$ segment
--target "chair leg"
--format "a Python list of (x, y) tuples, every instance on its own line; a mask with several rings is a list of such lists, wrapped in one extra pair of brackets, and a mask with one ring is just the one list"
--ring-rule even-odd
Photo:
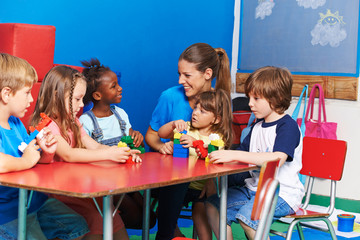
[(334, 229), (332, 224), (328, 218), (324, 218), (323, 220), (327, 225), (331, 236), (333, 240), (337, 240), (337, 237)]
[(302, 226), (301, 227), (300, 223), (296, 224), (296, 225), (298, 232), (299, 238), (300, 240), (304, 240), (305, 239), (304, 236)]
[(293, 233), (294, 228), (299, 222), (299, 220), (295, 220), (290, 223), (286, 237), (286, 240), (290, 240), (292, 236), (292, 231)]

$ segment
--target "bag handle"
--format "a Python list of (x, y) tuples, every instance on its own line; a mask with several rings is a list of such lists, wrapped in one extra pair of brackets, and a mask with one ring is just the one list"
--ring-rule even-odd
[[(306, 113), (306, 118), (305, 116), (306, 121), (313, 118), (314, 102), (316, 89), (320, 90), (319, 91), (319, 103), (318, 118), (318, 122), (321, 122), (321, 109), (323, 109), (324, 122), (326, 122), (325, 103), (324, 99), (324, 95), (323, 90), (320, 84), (315, 84), (312, 88), (310, 93), (308, 107)], [(310, 118), (308, 118), (309, 114), (309, 110), (310, 112)], [(311, 107), (311, 112), (310, 110)]]
[[(292, 117), (295, 121), (297, 120), (300, 109), (302, 102), (303, 97), (304, 99), (304, 106), (302, 119), (300, 127), (301, 131), (304, 137), (305, 135), (305, 128), (306, 130), (305, 122), (305, 118), (307, 107), (308, 89), (308, 85), (306, 84), (303, 88), (303, 89), (299, 97), (299, 99), (294, 111), (292, 115)], [(304, 95), (305, 93), (305, 97)]]

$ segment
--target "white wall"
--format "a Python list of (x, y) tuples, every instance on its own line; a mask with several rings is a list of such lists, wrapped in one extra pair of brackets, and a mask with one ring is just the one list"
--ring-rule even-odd
[[(338, 123), (337, 134), (338, 139), (345, 140), (348, 144), (347, 155), (342, 179), (337, 186), (337, 197), (355, 200), (360, 200), (360, 159), (359, 161), (360, 153), (360, 127), (356, 125), (360, 119), (360, 101), (350, 101), (342, 100), (326, 99), (325, 102), (327, 118), (327, 121)], [(239, 27), (241, 7), (241, 0), (234, 0), (234, 17), (233, 44), (231, 71), (233, 86), (233, 91), (235, 91), (236, 81), (236, 75), (238, 60)], [(329, 192), (327, 190), (329, 185), (328, 181), (318, 181), (315, 185), (314, 190), (316, 194), (328, 196)], [(297, 102), (298, 98), (294, 98), (291, 105), (287, 112), (291, 114), (293, 111)], [(234, 92), (232, 98), (245, 95), (239, 94)], [(360, 99), (360, 94), (358, 91), (358, 99)]]

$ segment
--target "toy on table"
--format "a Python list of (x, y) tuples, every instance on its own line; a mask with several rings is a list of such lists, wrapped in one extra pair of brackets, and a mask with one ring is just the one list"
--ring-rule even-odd
[[(220, 137), (218, 134), (210, 134), (209, 137), (210, 141), (211, 141), (209, 145), (208, 146), (208, 154), (209, 154), (214, 151), (219, 150), (224, 148), (224, 142)], [(205, 162), (209, 162), (209, 158), (208, 155), (205, 159)]]
[(145, 153), (145, 148), (140, 145), (139, 147), (135, 147), (133, 143), (133, 138), (132, 140), (131, 136), (124, 136), (121, 138), (121, 142), (122, 142), (126, 143), (129, 148), (133, 150), (138, 150), (142, 153), (140, 154)]
[[(124, 142), (120, 141), (118, 144), (118, 147), (128, 147), (128, 145)], [(134, 162), (132, 159), (132, 158), (131, 154), (128, 159), (127, 158), (126, 163), (131, 164), (135, 163)]]
[(205, 158), (205, 162), (209, 162), (208, 154), (209, 154), (213, 151), (221, 149), (224, 147), (224, 143), (222, 139), (221, 140), (218, 134), (210, 134), (209, 138), (211, 142), (210, 143), (208, 146), (208, 149), (204, 148), (204, 142), (201, 140), (197, 140), (193, 142), (193, 147), (197, 149), (200, 153), (200, 158)]
[(183, 131), (179, 133), (175, 133), (174, 136), (174, 140), (173, 157), (189, 158), (189, 150), (188, 148), (184, 148), (180, 142), (180, 139), (182, 135), (187, 133), (187, 131), (183, 130), (185, 131)]
[(204, 149), (204, 144), (203, 140), (195, 140), (197, 141), (193, 141), (193, 147), (199, 151), (200, 153), (199, 157), (203, 159), (205, 159), (206, 158), (208, 154), (208, 151), (205, 147)]
[(43, 128), (47, 126), (51, 123), (52, 120), (44, 113), (40, 113), (40, 117), (42, 118), (38, 125), (36, 127), (30, 126), (29, 128), (31, 132), (27, 139), (18, 146), (18, 149), (22, 152), (23, 152), (30, 142), (38, 136), (40, 139), (43, 135)]

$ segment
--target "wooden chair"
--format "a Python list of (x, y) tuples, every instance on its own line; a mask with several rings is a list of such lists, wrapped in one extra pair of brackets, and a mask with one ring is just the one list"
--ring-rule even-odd
[[(279, 191), (279, 182), (275, 178), (279, 165), (279, 159), (271, 161), (265, 162), (262, 166), (260, 172), (258, 187), (255, 197), (251, 218), (253, 220), (260, 220), (257, 231), (256, 230), (255, 240), (263, 240), (267, 239), (272, 221), (278, 197)], [(189, 238), (177, 237), (172, 240), (192, 240)]]
[[(334, 229), (328, 218), (332, 213), (335, 207), (336, 187), (336, 182), (341, 180), (343, 171), (347, 148), (347, 144), (345, 141), (324, 139), (319, 138), (305, 137), (303, 141), (303, 151), (302, 162), (303, 166), (300, 174), (307, 175), (308, 181), (306, 187), (305, 201), (302, 207), (293, 215), (286, 216), (286, 218), (294, 218), (289, 225), (287, 233), (283, 233), (271, 230), (270, 232), (291, 240), (292, 232), (296, 225), (300, 239), (304, 239), (302, 228), (304, 226), (330, 233), (332, 238), (333, 239), (337, 239)], [(327, 179), (331, 181), (330, 192), (330, 202), (326, 212), (323, 213), (307, 210), (309, 203), (315, 178), (322, 179)], [(326, 229), (303, 223), (311, 221), (324, 221), (328, 228)]]

